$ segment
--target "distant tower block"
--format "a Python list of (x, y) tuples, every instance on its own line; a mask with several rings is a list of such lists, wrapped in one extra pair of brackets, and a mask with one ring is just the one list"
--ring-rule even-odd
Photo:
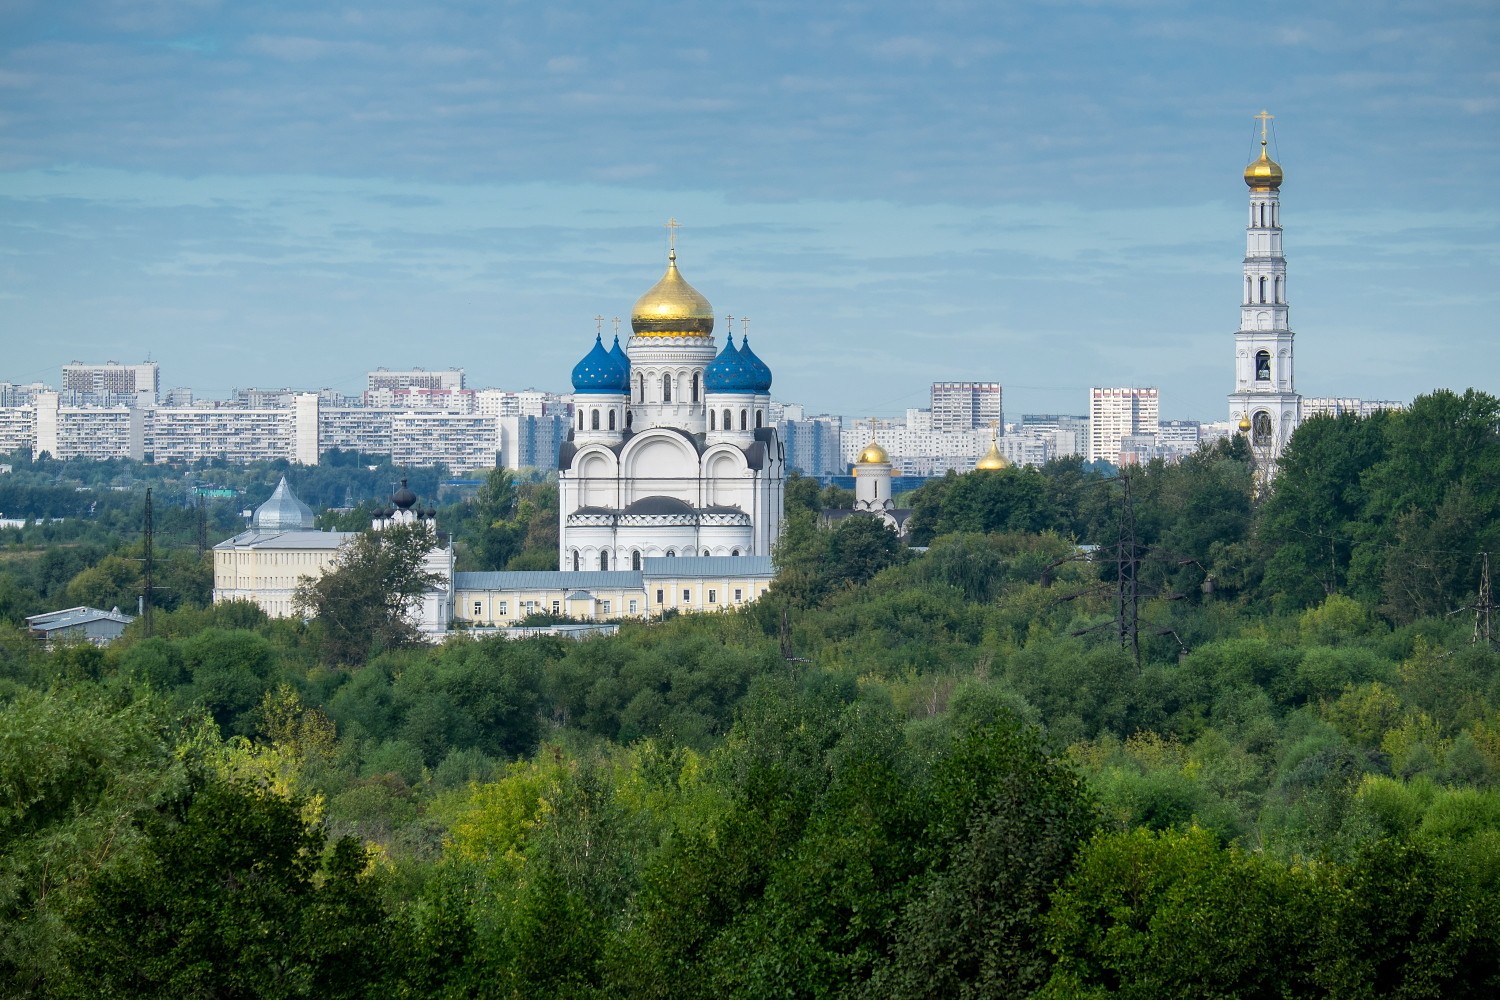
[(1289, 326), (1286, 263), (1283, 255), (1279, 189), (1284, 179), (1281, 167), (1268, 156), (1268, 127), (1272, 116), (1263, 111), (1256, 117), (1261, 124), (1260, 157), (1245, 168), (1244, 179), (1250, 191), (1246, 255), (1244, 259), (1240, 330), (1235, 335), (1235, 386), (1228, 398), (1229, 417), (1248, 437), (1256, 459), (1259, 484), (1263, 489), (1273, 477), (1282, 452), (1301, 419), (1301, 397), (1296, 393), (1294, 378), (1294, 336)]

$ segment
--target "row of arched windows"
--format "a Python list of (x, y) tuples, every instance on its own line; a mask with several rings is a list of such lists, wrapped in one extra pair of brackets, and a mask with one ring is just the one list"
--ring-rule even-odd
[(1251, 225), (1263, 228), (1273, 228), (1279, 224), (1279, 214), (1277, 205), (1262, 202), (1251, 206)]
[[(694, 371), (689, 377), (679, 373), (676, 377), (670, 373), (665, 373), (661, 376), (660, 387), (660, 401), (664, 403), (672, 403), (675, 394), (681, 402), (700, 403), (701, 387), (701, 373)], [(646, 403), (646, 375), (642, 373), (636, 377), (636, 403)], [(688, 397), (683, 399), (684, 393)]]
[[(1263, 275), (1256, 278), (1246, 277), (1245, 302), (1250, 303), (1271, 303), (1280, 304), (1284, 302), (1284, 279), (1280, 276), (1269, 278)], [(1269, 292), (1271, 299), (1267, 298)], [(1258, 291), (1258, 300), (1256, 296)]]
[[(709, 422), (709, 430), (734, 430), (733, 411), (725, 407), (722, 411), (722, 420), (718, 420), (717, 411), (712, 409), (708, 410)], [(749, 430), (748, 410), (742, 408), (739, 412), (739, 430)], [(755, 410), (754, 425), (757, 429), (763, 427), (763, 410)]]
[[(577, 414), (577, 428), (584, 431), (586, 418), (590, 429), (595, 430), (606, 429), (601, 427), (601, 410), (593, 408), (586, 412), (580, 408)], [(617, 414), (615, 410), (611, 409), (606, 411), (607, 417), (604, 422), (607, 423), (607, 430), (612, 431), (617, 430)], [(632, 427), (633, 419), (632, 414), (627, 411), (624, 418), (624, 424), (626, 428)]]
[[(577, 572), (583, 569), (583, 556), (579, 549), (573, 549), (571, 555), (572, 569)], [(610, 567), (610, 554), (607, 549), (599, 553), (598, 564), (599, 571), (608, 571)], [(631, 569), (637, 571), (641, 570), (643, 554), (639, 549), (631, 551)], [(675, 558), (678, 554), (676, 549), (667, 549), (664, 554), (666, 558)], [(729, 554), (733, 557), (740, 557), (741, 551), (737, 548), (733, 548)], [(710, 550), (705, 548), (702, 553), (705, 558), (712, 555)], [(687, 550), (684, 554), (689, 556), (693, 554), (691, 550)]]

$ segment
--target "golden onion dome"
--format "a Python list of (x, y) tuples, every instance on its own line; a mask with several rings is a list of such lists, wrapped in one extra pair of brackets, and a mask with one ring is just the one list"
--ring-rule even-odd
[(714, 326), (714, 316), (712, 307), (708, 300), (684, 279), (677, 268), (675, 250), (669, 251), (669, 264), (665, 275), (635, 303), (631, 318), (631, 327), (636, 335), (648, 337), (688, 336), (711, 337)]
[(1257, 191), (1278, 190), (1283, 180), (1282, 168), (1274, 161), (1269, 158), (1266, 146), (1266, 141), (1262, 139), (1260, 157), (1245, 168), (1244, 180), (1251, 189)]
[(890, 463), (888, 454), (873, 437), (871, 442), (861, 451), (857, 459), (857, 464), (873, 464)]
[(1251, 421), (1247, 414), (1242, 413), (1241, 417), (1238, 423), (1238, 427), (1241, 432), (1249, 432), (1252, 427)]
[(1006, 458), (1002, 455), (998, 447), (998, 443), (993, 437), (990, 447), (986, 454), (976, 462), (975, 469), (983, 471), (996, 471), (1008, 468), (1010, 464)]

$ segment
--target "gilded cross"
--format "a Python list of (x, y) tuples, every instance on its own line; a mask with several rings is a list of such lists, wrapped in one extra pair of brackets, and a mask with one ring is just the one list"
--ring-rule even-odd
[(726, 316), (726, 321), (727, 331), (732, 337), (733, 329), (733, 325), (735, 318), (732, 314)]
[(749, 318), (741, 316), (740, 319), (742, 339), (748, 335)]
[(613, 321), (614, 333), (617, 339), (618, 337), (621, 320), (619, 316), (614, 316)]
[(682, 227), (674, 218), (670, 218), (664, 227), (669, 231), (669, 250), (675, 251), (675, 240), (676, 230)]
[(1267, 141), (1268, 122), (1275, 117), (1263, 109), (1260, 113), (1254, 116), (1261, 124), (1261, 139), (1263, 144)]
[(596, 322), (596, 334), (602, 335), (602, 324), (605, 318), (601, 315), (596, 315), (594, 318)]

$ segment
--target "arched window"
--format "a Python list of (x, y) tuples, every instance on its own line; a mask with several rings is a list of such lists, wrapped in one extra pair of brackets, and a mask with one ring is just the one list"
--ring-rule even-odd
[(732, 415), (730, 409), (724, 409), (722, 415), (722, 429), (729, 430), (733, 429)]
[(709, 429), (711, 431), (716, 429), (716, 412), (711, 409), (709, 411)]
[(596, 430), (600, 430), (600, 419), (599, 412), (596, 408), (591, 411), (591, 429)]
[(692, 376), (691, 389), (691, 401), (695, 403), (699, 402), (699, 391), (700, 385), (699, 381), (700, 377), (699, 373), (695, 371)]
[(1253, 282), (1251, 278), (1247, 276), (1245, 280), (1245, 302), (1249, 303), (1253, 301)]
[(1263, 381), (1267, 382), (1271, 381), (1271, 357), (1268, 351), (1262, 350), (1256, 354), (1255, 371), (1255, 379), (1258, 381)]
[(580, 568), (580, 553), (576, 548), (572, 553), (572, 562), (574, 571), (578, 571)]
[(627, 429), (633, 428), (633, 413), (628, 411), (627, 412), (625, 418), (625, 425)]
[(1275, 277), (1274, 291), (1275, 289), (1274, 300), (1277, 304), (1284, 301), (1283, 296), (1283, 278), (1279, 276)]
[(1265, 411), (1256, 411), (1252, 423), (1252, 445), (1260, 447), (1270, 446), (1272, 442), (1272, 427), (1270, 415)]
[(736, 548), (731, 551), (731, 557), (737, 557), (740, 555), (740, 551)]
[(673, 558), (676, 554), (674, 549), (668, 549), (665, 553), (665, 557), (669, 558)]
[(703, 557), (708, 557), (712, 554), (709, 549), (705, 548), (703, 552)]
[(584, 429), (584, 421), (585, 417), (583, 411), (579, 409), (578, 416), (578, 429), (580, 430)]
[(638, 397), (637, 402), (645, 402), (644, 374), (638, 375)]
[(669, 374), (662, 377), (662, 402), (667, 403), (672, 402), (672, 394), (671, 377)]
[(748, 429), (747, 411), (742, 408), (740, 415), (740, 429), (744, 430)]
[(1266, 278), (1262, 275), (1259, 279), (1259, 301), (1264, 304), (1267, 301), (1266, 296)]
[(756, 428), (758, 429), (763, 427), (763, 411), (757, 409), (756, 414)]
[(609, 569), (609, 555), (608, 551), (601, 551), (600, 556), (600, 571), (606, 571)]
[(608, 429), (612, 431), (616, 429), (616, 413), (612, 408), (608, 414)]
[(642, 564), (641, 552), (635, 549), (632, 553), (632, 570), (638, 571), (641, 570)]

